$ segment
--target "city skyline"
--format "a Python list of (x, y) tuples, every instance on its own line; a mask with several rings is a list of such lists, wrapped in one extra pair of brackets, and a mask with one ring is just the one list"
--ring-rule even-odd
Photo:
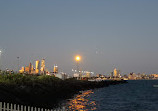
[(88, 70), (97, 73), (106, 74), (112, 72), (115, 67), (123, 73), (127, 74), (131, 72), (153, 74), (158, 72), (158, 60), (157, 58), (158, 54), (157, 50), (158, 32), (157, 33), (158, 26), (157, 21), (158, 17), (157, 13), (158, 9), (157, 5), (158, 1), (153, 0), (153, 1), (140, 0), (128, 1), (123, 0), (119, 1), (89, 1), (91, 0), (83, 1), (84, 0), (76, 1), (71, 0), (65, 1), (20, 1), (17, 0), (13, 1), (0, 1), (0, 13), (2, 16), (0, 19), (0, 48), (2, 52), (0, 59), (3, 69), (7, 68), (17, 70), (17, 66), (18, 62), (17, 57), (19, 57), (19, 66), (27, 66), (31, 62), (33, 63), (37, 60), (45, 59), (45, 65), (49, 70), (53, 70), (53, 65), (56, 64), (61, 68), (63, 72), (72, 73), (71, 69), (75, 69), (76, 64), (74, 59), (75, 55), (82, 55), (80, 66), (83, 70)]

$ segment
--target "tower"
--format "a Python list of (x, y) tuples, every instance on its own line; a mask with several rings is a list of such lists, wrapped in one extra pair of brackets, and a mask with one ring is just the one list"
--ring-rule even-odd
[(36, 65), (36, 69), (35, 70), (36, 74), (40, 74), (40, 61), (38, 59), (35, 63)]
[(25, 72), (25, 67), (22, 67), (20, 71), (19, 69), (19, 73), (21, 73), (21, 74)]
[(31, 69), (32, 65), (33, 64), (29, 63), (29, 72), (27, 73), (31, 74)]
[(31, 69), (31, 74), (34, 73), (34, 68), (32, 64)]
[(42, 59), (41, 62), (41, 73), (44, 74), (45, 74), (45, 59)]
[(113, 74), (114, 77), (117, 77), (118, 75), (117, 69), (115, 67)]
[(56, 65), (54, 65), (54, 73), (58, 73), (58, 66)]

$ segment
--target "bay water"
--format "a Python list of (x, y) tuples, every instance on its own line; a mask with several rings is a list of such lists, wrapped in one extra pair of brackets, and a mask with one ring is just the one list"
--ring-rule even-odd
[(91, 110), (98, 111), (158, 111), (158, 80), (129, 80), (128, 83), (123, 84), (111, 85), (107, 87), (91, 90), (86, 91), (78, 95), (77, 95), (72, 99), (67, 102), (65, 107), (66, 107), (67, 110), (78, 111), (82, 110), (85, 111), (93, 111)]

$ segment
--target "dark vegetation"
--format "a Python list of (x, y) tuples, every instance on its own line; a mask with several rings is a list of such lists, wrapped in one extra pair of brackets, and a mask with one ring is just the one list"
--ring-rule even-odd
[(32, 106), (47, 108), (52, 108), (56, 106), (63, 100), (71, 98), (80, 91), (85, 90), (103, 87), (114, 84), (124, 83), (127, 81), (110, 81), (92, 82), (84, 80), (77, 80), (73, 78), (65, 80), (62, 80), (58, 78), (51, 76), (42, 75), (44, 76), (27, 75), (17, 74), (13, 74), (11, 75), (0, 75), (0, 101), (3, 102), (15, 103), (20, 104)]

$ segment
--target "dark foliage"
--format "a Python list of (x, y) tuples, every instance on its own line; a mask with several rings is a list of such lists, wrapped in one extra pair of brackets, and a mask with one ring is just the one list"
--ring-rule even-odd
[(123, 83), (126, 81), (110, 81), (92, 82), (85, 80), (77, 80), (73, 78), (65, 80), (62, 80), (53, 76), (49, 76), (43, 75), (44, 76), (28, 75), (15, 74), (13, 75), (0, 75), (0, 101), (15, 103), (21, 104), (34, 106), (39, 107), (48, 108), (52, 108), (56, 106), (60, 103), (60, 101), (70, 98), (71, 98), (80, 91), (85, 90), (103, 87), (113, 84), (113, 85), (116, 84)]

